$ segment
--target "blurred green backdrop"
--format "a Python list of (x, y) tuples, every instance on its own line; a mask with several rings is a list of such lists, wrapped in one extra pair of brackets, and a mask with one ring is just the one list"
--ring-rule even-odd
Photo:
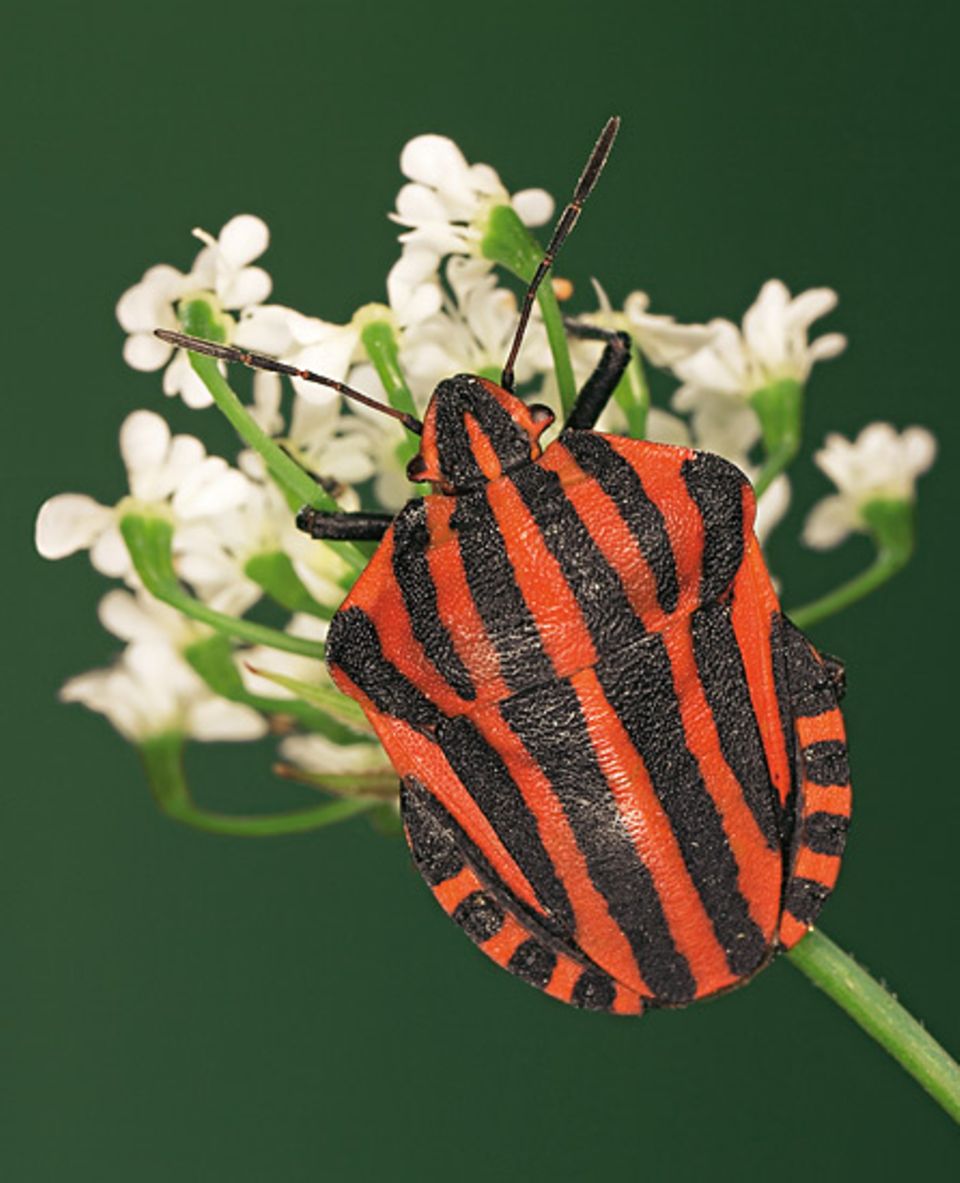
[[(853, 433), (869, 419), (927, 423), (941, 438), (941, 460), (922, 486), (919, 555), (907, 573), (864, 605), (816, 629), (816, 642), (849, 663), (848, 713), (858, 802), (848, 863), (823, 928), (888, 981), (949, 1046), (960, 1047), (956, 989), (956, 481), (957, 403), (955, 7), (944, 4), (703, 2), (572, 4), (238, 3), (20, 8), (6, 15), (3, 52), (6, 374), (4, 492), (6, 667), (3, 1062), (9, 1077), (0, 1158), (9, 1180), (406, 1180), (741, 1179), (956, 1178), (955, 1130), (921, 1091), (785, 962), (722, 1001), (633, 1023), (566, 1010), (490, 967), (442, 916), (413, 872), (401, 842), (380, 837), (363, 819), (319, 835), (249, 844), (180, 830), (154, 813), (132, 753), (101, 720), (53, 698), (65, 676), (102, 663), (112, 646), (93, 615), (103, 585), (82, 556), (54, 566), (31, 553), (35, 508), (52, 492), (77, 489), (112, 502), (124, 486), (115, 441), (122, 415), (138, 405), (164, 410), (179, 429), (199, 429), (195, 415), (162, 399), (158, 379), (123, 367), (114, 301), (154, 261), (189, 264), (195, 223), (215, 231), (234, 212), (258, 212), (271, 224), (275, 298), (333, 320), (378, 297), (397, 248), (386, 215), (400, 182), (396, 156), (407, 137), (430, 129), (454, 135), (471, 159), (493, 162), (511, 188), (540, 184), (564, 196), (604, 116), (619, 111), (625, 123), (613, 162), (562, 262), (582, 293), (596, 273), (616, 299), (638, 285), (684, 320), (740, 315), (766, 277), (837, 287), (842, 303), (827, 325), (850, 334), (849, 353), (816, 371), (810, 388), (808, 453), (830, 427)], [(790, 605), (826, 589), (867, 560), (865, 542), (819, 558), (795, 542), (805, 508), (827, 485), (806, 460), (797, 470), (795, 509), (772, 550)], [(199, 751), (192, 769), (208, 800), (222, 806), (289, 803), (267, 780), (268, 753)], [(226, 449), (231, 439), (207, 411), (200, 432)]]

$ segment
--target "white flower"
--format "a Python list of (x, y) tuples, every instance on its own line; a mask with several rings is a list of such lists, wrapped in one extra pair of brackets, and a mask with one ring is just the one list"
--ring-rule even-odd
[[(696, 353), (712, 340), (715, 330), (715, 324), (698, 324), (686, 325), (678, 324), (673, 316), (648, 313), (650, 298), (645, 292), (636, 291), (627, 296), (624, 306), (625, 326), (633, 337), (641, 351), (653, 365), (660, 367), (671, 367)], [(603, 291), (595, 284), (600, 296)]]
[(132, 592), (125, 589), (115, 588), (102, 597), (98, 606), (98, 616), (103, 627), (118, 638), (126, 642), (163, 643), (181, 653), (192, 644), (210, 635), (208, 627), (184, 615), (175, 609), (155, 599), (142, 589)]
[[(514, 292), (499, 286), (486, 261), (454, 255), (447, 263), (446, 276), (450, 291), (443, 294), (443, 305), (440, 310), (407, 328), (401, 336), (401, 363), (414, 395), (425, 403), (439, 381), (459, 372), (477, 373), (501, 370), (517, 327), (518, 307)], [(552, 366), (551, 354), (542, 321), (536, 311), (530, 321), (516, 368), (518, 384), (528, 382), (535, 374), (549, 371)]]
[(279, 750), (282, 757), (303, 771), (316, 775), (355, 775), (360, 776), (374, 774), (391, 775), (392, 768), (382, 747), (378, 744), (361, 742), (347, 745), (339, 745), (318, 734), (288, 736), (281, 742)]
[[(243, 347), (275, 357), (286, 363), (338, 381), (345, 381), (352, 360), (358, 349), (363, 323), (357, 316), (349, 324), (341, 325), (306, 316), (293, 309), (280, 305), (269, 305), (249, 309), (242, 315), (234, 334), (234, 341)], [(322, 406), (340, 407), (341, 396), (332, 388), (294, 378), (292, 383), (298, 395), (309, 402)], [(279, 375), (257, 373), (257, 385), (261, 390), (260, 399), (273, 398), (279, 401)], [(267, 396), (262, 391), (276, 392)]]
[(808, 546), (818, 549), (827, 549), (837, 545), (853, 531), (865, 531), (867, 527), (862, 510), (872, 502), (883, 500), (910, 502), (914, 500), (916, 479), (932, 467), (936, 454), (936, 439), (927, 429), (917, 426), (906, 428), (900, 436), (890, 424), (879, 422), (865, 426), (854, 443), (834, 432), (827, 436), (824, 448), (815, 454), (816, 463), (838, 488), (839, 492), (823, 499), (811, 511), (804, 526), (803, 539)]
[(406, 248), (387, 278), (389, 301), (403, 324), (413, 323), (441, 310), (442, 292), (438, 271), (440, 260), (448, 254), (478, 255), (486, 220), (493, 206), (511, 204), (525, 225), (536, 226), (548, 221), (553, 211), (553, 200), (544, 190), (524, 190), (511, 197), (494, 169), (485, 164), (469, 165), (458, 146), (446, 137), (429, 134), (416, 137), (403, 148), (400, 161), (401, 171), (411, 180), (398, 193), (396, 210), (390, 219), (409, 228), (400, 238)]
[[(294, 693), (263, 674), (271, 674), (306, 683), (332, 687), (332, 682), (323, 661), (265, 646), (255, 646), (237, 651), (235, 661), (246, 689), (250, 694), (290, 700), (296, 697)], [(326, 637), (327, 623), (314, 616), (298, 613), (293, 615), (286, 629), (292, 635), (321, 642)]]
[(294, 516), (281, 492), (270, 480), (251, 481), (247, 482), (247, 495), (241, 503), (211, 518), (201, 518), (179, 524), (173, 540), (174, 565), (178, 575), (192, 587), (197, 595), (216, 610), (241, 617), (262, 596), (262, 589), (246, 573), (247, 563), (256, 556), (280, 551), (282, 534), (293, 524)]
[(172, 646), (161, 640), (138, 640), (128, 646), (117, 663), (110, 667), (81, 674), (69, 680), (61, 689), (60, 697), (63, 702), (78, 702), (105, 716), (124, 737), (135, 743), (164, 734), (177, 733), (203, 740), (247, 740), (259, 738), (266, 733), (267, 723), (260, 714), (248, 706), (228, 702), (215, 696)]
[[(153, 336), (155, 328), (180, 329), (175, 307), (187, 297), (203, 298), (217, 309), (240, 309), (262, 302), (271, 292), (271, 279), (263, 269), (246, 265), (265, 251), (269, 241), (269, 232), (265, 222), (252, 215), (238, 215), (227, 222), (216, 239), (205, 231), (197, 229), (192, 232), (206, 244), (197, 256), (190, 273), (186, 275), (165, 264), (150, 268), (139, 282), (122, 295), (115, 309), (120, 326), (129, 334), (124, 346), (124, 358), (135, 370), (152, 371), (167, 366), (163, 380), (163, 391), (167, 396), (179, 395), (192, 409), (211, 405), (211, 396), (190, 365), (188, 355)], [(220, 320), (230, 330), (232, 318), (221, 315)]]
[(221, 458), (209, 456), (200, 440), (184, 434), (172, 437), (165, 421), (154, 413), (140, 409), (127, 417), (120, 430), (120, 449), (128, 475), (130, 495), (113, 507), (103, 506), (85, 494), (65, 493), (50, 498), (39, 510), (34, 541), (40, 554), (49, 559), (60, 559), (80, 550), (89, 549), (92, 565), (108, 577), (123, 577), (131, 575), (131, 562), (118, 527), (119, 517), (139, 505), (170, 512), (175, 520), (186, 521), (222, 513), (242, 503), (249, 494), (249, 481)]
[(809, 343), (808, 330), (813, 322), (833, 309), (838, 301), (835, 292), (828, 288), (811, 289), (793, 298), (782, 281), (772, 280), (764, 284), (757, 299), (744, 316), (742, 330), (726, 320), (715, 320), (708, 326), (713, 332), (712, 340), (697, 352), (672, 364), (672, 368), (683, 384), (674, 396), (673, 404), (677, 410), (699, 413), (712, 400), (717, 398), (745, 402), (757, 391), (785, 379), (805, 384), (814, 362), (837, 356), (846, 347), (846, 337), (832, 332)]
[(229, 309), (239, 309), (262, 303), (270, 294), (272, 282), (268, 273), (262, 268), (248, 265), (265, 252), (269, 244), (269, 230), (264, 221), (255, 215), (242, 214), (234, 217), (225, 224), (216, 238), (203, 229), (195, 228), (192, 234), (206, 244), (195, 260), (190, 276), (196, 287), (214, 292), (223, 307)]

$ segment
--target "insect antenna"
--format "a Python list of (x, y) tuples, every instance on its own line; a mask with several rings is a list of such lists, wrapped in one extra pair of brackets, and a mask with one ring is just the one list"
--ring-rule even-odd
[(337, 380), (283, 362), (268, 356), (237, 347), (220, 344), (173, 331), (156, 329), (154, 335), (167, 343), (192, 352), (207, 355), (229, 363), (242, 364), (250, 368), (284, 374), (332, 388), (344, 396), (381, 412), (397, 420), (408, 430), (417, 435), (422, 435), (422, 423), (413, 416), (374, 399)]
[(532, 309), (537, 290), (552, 264), (562, 244), (577, 222), (584, 202), (591, 192), (607, 160), (620, 125), (620, 118), (614, 115), (606, 123), (585, 165), (570, 201), (565, 207), (557, 222), (545, 253), (527, 289), (521, 309), (519, 321), (507, 360), (502, 371), (501, 386), (512, 393), (515, 384), (514, 366)]

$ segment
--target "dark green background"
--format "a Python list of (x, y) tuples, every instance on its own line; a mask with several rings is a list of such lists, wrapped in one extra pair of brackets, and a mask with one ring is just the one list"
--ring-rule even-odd
[[(5, 16), (2, 97), (4, 117), (4, 402), (5, 788), (3, 1069), (8, 1083), (0, 1157), (10, 1180), (543, 1180), (956, 1178), (955, 1130), (918, 1088), (785, 962), (723, 1001), (635, 1022), (582, 1014), (552, 1003), (488, 965), (440, 914), (410, 867), (404, 848), (358, 820), (330, 833), (250, 844), (183, 831), (153, 812), (132, 753), (100, 719), (53, 701), (64, 677), (102, 662), (111, 648), (93, 613), (104, 584), (83, 558), (47, 565), (31, 553), (32, 517), (45, 496), (73, 488), (113, 501), (124, 486), (114, 437), (125, 412), (146, 405), (228, 446), (211, 410), (200, 417), (161, 399), (159, 380), (124, 368), (114, 300), (154, 261), (189, 264), (195, 223), (214, 230), (239, 210), (263, 214), (275, 233), (267, 261), (279, 300), (335, 320), (377, 297), (397, 248), (386, 215), (399, 184), (395, 158), (407, 137), (429, 129), (454, 135), (470, 158), (494, 162), (509, 185), (567, 190), (602, 119), (615, 110), (625, 119), (615, 157), (562, 263), (583, 291), (596, 273), (618, 299), (638, 285), (682, 319), (741, 314), (765, 278), (837, 287), (842, 303), (828, 325), (851, 335), (850, 352), (815, 373), (809, 396), (809, 444), (877, 418), (929, 424), (942, 440), (941, 460), (922, 488), (919, 555), (907, 573), (863, 606), (816, 629), (817, 643), (847, 659), (857, 819), (842, 884), (823, 927), (886, 979), (948, 1045), (960, 1046), (956, 983), (956, 440), (958, 432), (953, 5), (840, 3), (430, 4), (86, 5)], [(794, 515), (772, 550), (789, 605), (824, 590), (867, 560), (865, 542), (821, 558), (795, 544), (803, 509), (828, 486), (805, 461)], [(267, 753), (199, 751), (192, 767), (205, 799), (223, 806), (288, 803), (266, 777)]]

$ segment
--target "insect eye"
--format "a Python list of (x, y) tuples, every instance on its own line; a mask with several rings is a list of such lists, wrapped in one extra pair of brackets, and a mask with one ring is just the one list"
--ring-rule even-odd
[(423, 457), (418, 453), (409, 462), (406, 469), (407, 478), (412, 482), (416, 482), (422, 479), (425, 471), (426, 467)]
[(527, 408), (534, 422), (537, 426), (545, 427), (550, 425), (555, 420), (555, 414), (550, 408), (542, 404), (532, 404)]

